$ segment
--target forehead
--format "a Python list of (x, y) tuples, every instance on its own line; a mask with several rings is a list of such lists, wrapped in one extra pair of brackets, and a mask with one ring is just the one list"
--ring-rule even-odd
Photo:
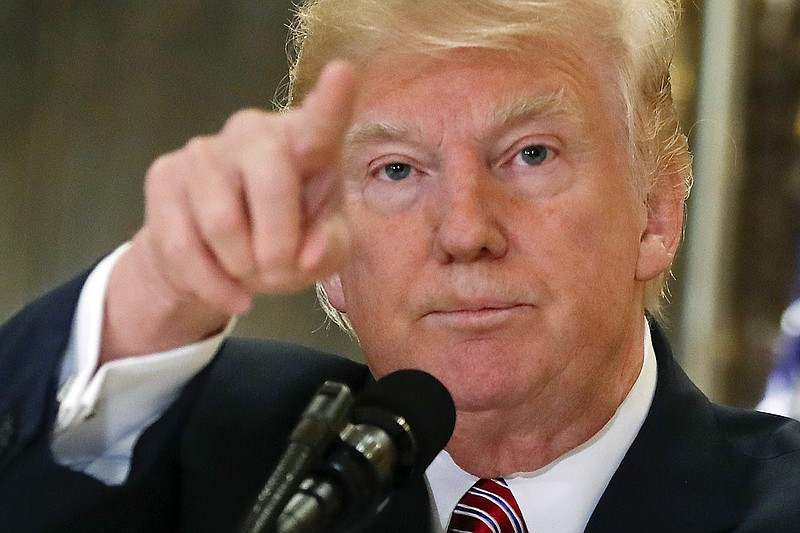
[(605, 123), (614, 117), (614, 113), (597, 113), (613, 106), (614, 99), (608, 82), (609, 68), (590, 52), (583, 52), (549, 43), (532, 43), (529, 53), (521, 53), (479, 49), (457, 49), (434, 55), (377, 56), (362, 66), (353, 125), (348, 138), (352, 142), (377, 136), (395, 136), (402, 131), (417, 128), (414, 117), (425, 117), (429, 129), (432, 117), (439, 117), (441, 126), (450, 128), (483, 126), (487, 127), (535, 118), (554, 118), (587, 128), (611, 127)]

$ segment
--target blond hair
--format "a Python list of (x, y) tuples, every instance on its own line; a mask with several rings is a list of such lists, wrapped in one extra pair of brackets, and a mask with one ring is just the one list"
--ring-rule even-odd
[[(622, 125), (627, 141), (632, 190), (645, 202), (653, 187), (666, 185), (680, 190), (675, 193), (687, 194), (691, 183), (691, 162), (686, 138), (679, 129), (677, 112), (672, 100), (670, 73), (675, 33), (680, 17), (680, 0), (311, 0), (299, 7), (292, 35), (293, 55), (286, 106), (298, 105), (311, 89), (324, 65), (334, 59), (345, 59), (357, 65), (378, 54), (419, 53), (432, 54), (459, 48), (478, 48), (527, 54), (526, 46), (534, 38), (568, 42), (573, 35), (585, 36), (602, 46), (616, 69), (615, 79), (610, 80), (625, 120)], [(652, 315), (659, 311), (668, 271), (645, 284), (645, 307)], [(347, 318), (331, 306), (322, 288), (317, 285), (321, 303), (333, 321), (352, 333)]]

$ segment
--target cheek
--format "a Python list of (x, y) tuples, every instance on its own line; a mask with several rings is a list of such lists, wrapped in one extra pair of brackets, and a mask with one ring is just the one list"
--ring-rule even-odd
[(397, 253), (387, 250), (383, 257), (371, 246), (369, 254), (357, 254), (342, 277), (343, 291), (348, 311), (348, 317), (356, 333), (361, 350), (368, 365), (377, 378), (399, 368), (404, 368), (410, 366), (403, 360), (408, 352), (405, 343), (411, 336), (409, 324), (405, 321), (407, 304), (407, 288), (413, 281), (405, 277), (407, 273), (397, 268)]
[(361, 329), (372, 326), (378, 316), (384, 323), (398, 316), (408, 290), (415, 282), (415, 277), (421, 270), (426, 257), (424, 241), (425, 230), (414, 224), (414, 219), (410, 217), (387, 216), (353, 201), (349, 201), (348, 215), (352, 229), (351, 234), (351, 255), (347, 266), (342, 275), (342, 288), (347, 304), (348, 313), (355, 326), (362, 325)]
[(582, 195), (573, 200), (547, 206), (543, 216), (545, 232), (541, 253), (545, 255), (552, 278), (561, 288), (566, 297), (572, 297), (576, 303), (583, 302), (595, 310), (601, 310), (612, 303), (618, 293), (626, 293), (626, 286), (633, 287), (638, 253), (638, 236), (631, 224), (631, 216), (627, 213), (624, 202), (614, 203), (597, 201), (597, 195)]

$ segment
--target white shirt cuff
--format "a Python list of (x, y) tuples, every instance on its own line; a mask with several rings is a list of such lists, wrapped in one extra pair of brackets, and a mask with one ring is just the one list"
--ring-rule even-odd
[(232, 318), (223, 332), (199, 342), (159, 353), (121, 359), (105, 364), (96, 372), (103, 321), (106, 289), (111, 270), (129, 245), (123, 245), (98, 264), (85, 283), (78, 302), (62, 370), (58, 397), (60, 404), (51, 448), (56, 461), (64, 466), (89, 474), (110, 485), (123, 483), (128, 475), (133, 448), (144, 429), (159, 417), (177, 396), (184, 385), (205, 366), (209, 363), (237, 321)]

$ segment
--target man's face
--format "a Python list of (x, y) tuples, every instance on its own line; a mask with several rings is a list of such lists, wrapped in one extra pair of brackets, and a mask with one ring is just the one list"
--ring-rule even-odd
[(346, 268), (327, 287), (333, 305), (348, 313), (370, 367), (378, 377), (400, 368), (419, 368), (434, 374), (450, 389), (460, 410), (506, 407), (547, 392), (548, 386), (571, 379), (589, 380), (614, 376), (630, 353), (641, 353), (642, 313), (642, 280), (637, 278), (641, 238), (647, 224), (646, 206), (631, 191), (618, 106), (612, 100), (610, 74), (602, 56), (589, 48), (578, 56), (553, 46), (532, 46), (527, 58), (483, 50), (456, 50), (436, 59), (422, 55), (368, 62), (362, 70), (354, 118), (345, 153), (346, 211), (352, 226), (352, 257)]

